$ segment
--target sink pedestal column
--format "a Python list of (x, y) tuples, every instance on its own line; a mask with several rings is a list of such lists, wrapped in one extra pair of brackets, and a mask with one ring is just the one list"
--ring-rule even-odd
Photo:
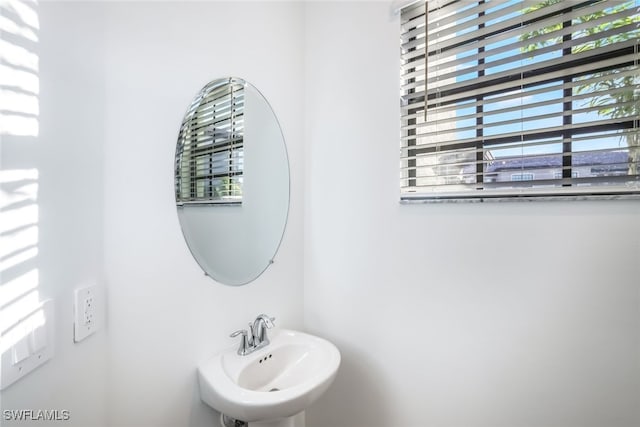
[(305, 414), (303, 410), (302, 412), (290, 417), (267, 421), (248, 422), (249, 427), (305, 427)]

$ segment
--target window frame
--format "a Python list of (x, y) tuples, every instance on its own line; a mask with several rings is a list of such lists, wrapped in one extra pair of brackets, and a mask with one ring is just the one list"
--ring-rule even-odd
[[(579, 187), (579, 175), (573, 172), (580, 167), (573, 164), (573, 157), (576, 153), (573, 149), (573, 138), (577, 135), (586, 134), (595, 130), (589, 126), (570, 128), (575, 109), (571, 100), (572, 86), (565, 83), (571, 83), (580, 74), (571, 73), (567, 75), (548, 80), (542, 83), (559, 82), (564, 83), (562, 103), (563, 130), (540, 131), (531, 136), (520, 135), (520, 141), (525, 142), (527, 138), (562, 137), (562, 152), (557, 154), (562, 158), (561, 170), (562, 176), (561, 181), (550, 177), (549, 182), (562, 183), (561, 187), (557, 186), (531, 191), (533, 181), (523, 181), (522, 187), (513, 186), (504, 190), (485, 191), (492, 186), (490, 179), (485, 183), (487, 159), (484, 158), (486, 152), (493, 146), (506, 142), (505, 138), (485, 142), (483, 132), (483, 106), (481, 102), (476, 103), (476, 142), (474, 148), (468, 142), (465, 146), (442, 151), (441, 153), (464, 153), (463, 149), (475, 149), (476, 181), (472, 184), (477, 187), (475, 191), (465, 191), (458, 194), (451, 194), (436, 192), (404, 192), (403, 188), (417, 188), (418, 172), (417, 158), (419, 154), (436, 153), (437, 146), (418, 147), (417, 119), (405, 117), (414, 115), (423, 110), (428, 111), (428, 104), (434, 100), (425, 89), (421, 100), (411, 103), (406, 100), (417, 93), (417, 78), (406, 79), (401, 75), (401, 86), (415, 84), (416, 87), (401, 92), (402, 121), (408, 129), (402, 132), (404, 143), (401, 150), (401, 170), (406, 169), (406, 176), (401, 174), (401, 191), (400, 198), (402, 202), (456, 201), (465, 200), (475, 201), (480, 200), (563, 199), (640, 198), (640, 175), (631, 175), (626, 181), (635, 181), (635, 188), (630, 189), (595, 187), (591, 187), (587, 190)], [(623, 126), (615, 125), (610, 126), (616, 129), (632, 129), (636, 133), (640, 132), (640, 118), (624, 120)], [(413, 2), (400, 11), (415, 9), (423, 5), (425, 25), (428, 18), (429, 8), (427, 2)], [(404, 51), (404, 46), (416, 41), (418, 36), (402, 41), (401, 56), (418, 50), (419, 43)], [(404, 75), (419, 73), (419, 69), (401, 61), (401, 74), (404, 67)], [(481, 54), (477, 58), (478, 78), (484, 77), (484, 58)], [(588, 64), (588, 57), (581, 60), (571, 60), (571, 66)], [(428, 64), (428, 50), (425, 43), (424, 53), (425, 71), (425, 83)], [(563, 48), (562, 57), (573, 55), (572, 46)], [(562, 30), (575, 25), (569, 20), (562, 22)], [(514, 67), (511, 74), (524, 76), (525, 72)], [(627, 50), (638, 53), (640, 38), (635, 45)], [(563, 42), (570, 41), (572, 32), (568, 31), (563, 37)], [(613, 49), (608, 55), (615, 57), (621, 49)], [(605, 68), (581, 73), (588, 75)], [(638, 68), (638, 58), (630, 65)], [(485, 47), (484, 42), (477, 50), (481, 53)], [(485, 95), (480, 93), (475, 100), (481, 100)], [(452, 4), (456, 1), (444, 1), (445, 6)], [(424, 33), (425, 41), (430, 30), (426, 29)], [(478, 40), (486, 40), (487, 36), (478, 36)], [(406, 29), (407, 34), (419, 27)], [(447, 176), (435, 175), (444, 179), (446, 185)], [(484, 4), (485, 0), (477, 0), (477, 4)], [(572, 10), (578, 6), (570, 6), (565, 10)], [(540, 82), (533, 82), (530, 86), (540, 85)], [(480, 11), (477, 16), (481, 18), (484, 12)], [(513, 136), (513, 141), (517, 142), (519, 137)], [(532, 172), (528, 168), (522, 172)], [(624, 66), (616, 64), (617, 69)], [(403, 186), (403, 180), (408, 184)], [(479, 29), (483, 28), (481, 23)]]

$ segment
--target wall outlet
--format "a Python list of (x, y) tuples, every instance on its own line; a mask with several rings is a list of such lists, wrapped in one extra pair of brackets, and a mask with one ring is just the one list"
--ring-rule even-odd
[(98, 319), (98, 309), (100, 308), (101, 298), (98, 285), (93, 285), (74, 290), (74, 309), (75, 313), (74, 320), (74, 341), (79, 342), (96, 331), (100, 327)]

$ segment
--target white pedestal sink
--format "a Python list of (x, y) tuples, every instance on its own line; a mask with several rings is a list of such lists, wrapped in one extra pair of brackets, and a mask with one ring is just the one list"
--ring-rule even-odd
[(237, 354), (237, 345), (211, 358), (198, 367), (199, 385), (202, 400), (218, 411), (230, 417), (247, 422), (250, 427), (304, 427), (304, 410), (326, 391), (335, 378), (340, 362), (340, 353), (333, 344), (321, 338), (297, 331), (281, 329), (270, 335), (270, 344), (250, 354), (242, 356)]

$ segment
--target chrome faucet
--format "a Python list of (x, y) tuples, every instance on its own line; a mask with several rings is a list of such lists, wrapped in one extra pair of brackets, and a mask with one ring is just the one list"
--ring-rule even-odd
[(247, 355), (263, 347), (267, 346), (270, 342), (267, 335), (267, 329), (273, 328), (275, 319), (264, 314), (260, 314), (254, 321), (249, 323), (249, 332), (244, 329), (233, 332), (229, 337), (235, 337), (241, 335), (241, 341), (237, 351), (237, 354), (242, 356)]
[(253, 339), (253, 345), (257, 348), (265, 346), (269, 344), (269, 340), (267, 334), (267, 329), (270, 329), (274, 327), (275, 318), (271, 318), (265, 314), (261, 314), (256, 318), (251, 326), (251, 328)]

